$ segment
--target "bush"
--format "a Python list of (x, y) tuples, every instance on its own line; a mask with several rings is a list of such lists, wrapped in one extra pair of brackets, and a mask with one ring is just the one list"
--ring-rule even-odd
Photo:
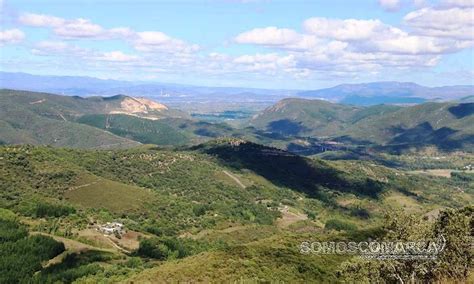
[(341, 220), (337, 219), (331, 219), (327, 221), (325, 225), (325, 229), (329, 230), (333, 229), (331, 230), (343, 231), (341, 230), (348, 231), (353, 231), (357, 229), (357, 226), (351, 223), (345, 222)]
[(0, 243), (15, 241), (26, 237), (28, 233), (26, 227), (21, 225), (15, 221), (9, 220), (0, 220)]
[(350, 208), (350, 214), (353, 216), (358, 217), (364, 219), (368, 219), (370, 217), (370, 213), (367, 209), (360, 207)]
[(183, 238), (169, 237), (161, 237), (159, 238), (155, 238), (145, 239), (141, 241), (138, 249), (137, 254), (142, 256), (147, 257), (153, 258), (161, 260), (165, 260), (181, 258), (195, 254), (213, 248), (217, 247), (221, 244), (214, 244), (214, 245), (190, 239)]
[(194, 215), (198, 217), (204, 215), (210, 208), (210, 206), (206, 204), (198, 204), (193, 206), (193, 211)]
[(66, 216), (70, 214), (75, 213), (76, 211), (73, 207), (57, 204), (42, 203), (38, 203), (36, 206), (34, 214), (37, 217), (57, 217)]
[(474, 182), (474, 174), (462, 172), (451, 172), (451, 177), (454, 179), (464, 182)]

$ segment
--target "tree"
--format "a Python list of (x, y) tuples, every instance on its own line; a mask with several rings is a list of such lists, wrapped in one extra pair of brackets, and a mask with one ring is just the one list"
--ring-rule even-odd
[(435, 239), (441, 236), (445, 239), (444, 249), (435, 259), (381, 260), (368, 260), (354, 259), (343, 264), (337, 275), (343, 280), (362, 282), (392, 282), (405, 283), (446, 281), (446, 280), (463, 282), (467, 279), (469, 272), (473, 267), (473, 253), (471, 249), (472, 240), (474, 236), (474, 206), (456, 210), (450, 209), (441, 212), (434, 222), (422, 217), (417, 217), (400, 213), (388, 216), (384, 227), (385, 233), (383, 241), (407, 241)]

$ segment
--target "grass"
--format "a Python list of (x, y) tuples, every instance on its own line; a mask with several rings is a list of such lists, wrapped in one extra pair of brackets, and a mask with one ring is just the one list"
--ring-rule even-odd
[(128, 185), (121, 183), (101, 178), (92, 179), (89, 177), (82, 180), (82, 184), (80, 183), (71, 189), (67, 191), (64, 195), (67, 200), (73, 204), (79, 205), (85, 208), (104, 208), (113, 212), (136, 211), (143, 207), (144, 203), (154, 198), (153, 193), (146, 189)]

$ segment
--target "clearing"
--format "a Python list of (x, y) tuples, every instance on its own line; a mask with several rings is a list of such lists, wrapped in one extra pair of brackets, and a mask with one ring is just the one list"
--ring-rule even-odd
[(64, 195), (69, 202), (88, 208), (105, 208), (115, 212), (120, 212), (134, 210), (140, 210), (144, 204), (144, 203), (153, 199), (154, 195), (150, 190), (113, 181), (92, 176), (88, 176), (83, 178), (79, 184), (70, 188)]
[(240, 179), (231, 173), (225, 170), (223, 170), (224, 175), (225, 174), (237, 183), (241, 188), (245, 189), (247, 187), (239, 180)]
[(282, 217), (277, 220), (277, 226), (284, 228), (286, 228), (290, 226), (290, 225), (299, 221), (303, 221), (308, 219), (308, 217), (306, 214), (299, 212), (293, 208), (290, 207), (285, 205), (279, 208), (280, 213), (281, 211)]

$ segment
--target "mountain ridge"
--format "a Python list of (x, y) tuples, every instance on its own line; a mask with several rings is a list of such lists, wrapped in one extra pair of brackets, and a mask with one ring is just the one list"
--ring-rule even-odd
[(129, 81), (102, 79), (84, 76), (46, 76), (23, 73), (0, 72), (0, 88), (23, 89), (32, 91), (58, 93), (68, 95), (94, 96), (92, 95), (108, 96), (122, 93), (132, 96), (141, 96), (158, 99), (166, 103), (182, 104), (186, 102), (202, 102), (203, 100), (229, 102), (261, 101), (269, 106), (283, 98), (292, 97), (317, 98), (357, 105), (372, 105), (382, 103), (406, 103), (411, 104), (420, 103), (430, 100), (439, 100), (444, 101), (460, 99), (474, 94), (474, 85), (462, 85), (427, 87), (413, 82), (382, 81), (378, 82), (341, 84), (332, 87), (312, 90), (273, 89), (255, 88), (198, 86), (183, 84), (163, 83), (159, 82)]
[(464, 149), (474, 150), (474, 130), (471, 126), (474, 122), (474, 103), (450, 102), (430, 102), (413, 106), (404, 107), (388, 105), (381, 105), (365, 107), (338, 104), (322, 100), (296, 99), (286, 99), (268, 108), (251, 119), (248, 124), (269, 133), (277, 133), (290, 137), (326, 137), (338, 140), (349, 141), (356, 144), (376, 143), (380, 146), (386, 146), (396, 144), (405, 147), (434, 145), (443, 150)]

